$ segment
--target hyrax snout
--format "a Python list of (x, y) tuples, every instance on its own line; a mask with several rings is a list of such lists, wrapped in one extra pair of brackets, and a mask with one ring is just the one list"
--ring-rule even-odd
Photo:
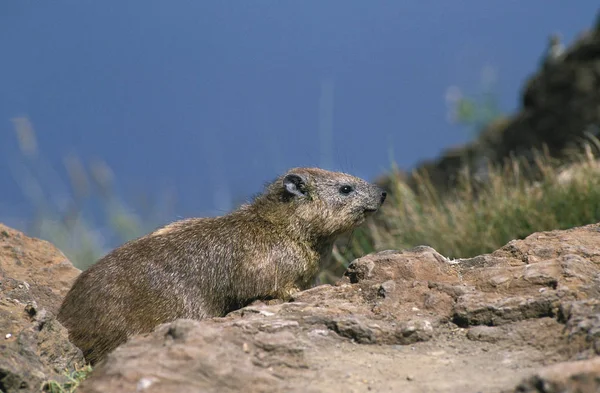
[(318, 273), (320, 267), (330, 259), (334, 239), (358, 226), (385, 201), (386, 194), (378, 187), (351, 175), (314, 168), (294, 168), (266, 186), (265, 190), (251, 202), (224, 216), (211, 218), (193, 218), (175, 222), (121, 246), (105, 256), (79, 276), (64, 300), (57, 319), (68, 329), (71, 341), (82, 349), (88, 361), (95, 363), (132, 335), (152, 331), (157, 325), (180, 318), (199, 319), (224, 315), (257, 299), (286, 298), (292, 293), (309, 287)]

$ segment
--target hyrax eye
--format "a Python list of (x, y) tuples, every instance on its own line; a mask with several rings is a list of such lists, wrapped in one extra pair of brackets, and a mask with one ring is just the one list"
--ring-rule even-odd
[(339, 192), (344, 195), (347, 195), (351, 193), (354, 189), (352, 186), (348, 185), (345, 185), (340, 187)]

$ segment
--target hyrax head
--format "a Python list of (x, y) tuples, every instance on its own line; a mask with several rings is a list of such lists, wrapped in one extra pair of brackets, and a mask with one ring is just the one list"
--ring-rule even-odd
[(386, 197), (386, 193), (382, 189), (359, 178), (344, 173), (328, 171), (316, 168), (293, 168), (270, 185), (270, 193), (274, 193), (278, 196), (279, 202), (286, 205), (291, 223), (312, 235), (325, 236), (335, 236), (349, 231), (364, 222), (365, 218), (379, 209)]

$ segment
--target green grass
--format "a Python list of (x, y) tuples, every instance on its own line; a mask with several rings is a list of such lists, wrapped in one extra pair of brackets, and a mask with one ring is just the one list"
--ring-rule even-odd
[(71, 371), (66, 370), (63, 375), (64, 382), (59, 382), (55, 380), (50, 380), (44, 383), (42, 387), (42, 391), (52, 393), (74, 393), (79, 386), (87, 377), (92, 370), (92, 366), (88, 365), (85, 366)]
[[(464, 258), (492, 252), (514, 239), (523, 238), (535, 232), (570, 228), (600, 221), (600, 166), (593, 155), (591, 146), (587, 145), (582, 152), (571, 158), (571, 165), (557, 164), (546, 155), (537, 153), (534, 166), (524, 165), (515, 160), (502, 168), (489, 167), (489, 180), (483, 184), (465, 175), (461, 178), (459, 186), (454, 191), (444, 195), (438, 193), (424, 175), (418, 176), (418, 190), (412, 190), (401, 181), (393, 181), (393, 191), (375, 220), (356, 232), (346, 247), (340, 244), (336, 251), (338, 265), (344, 266), (354, 258), (376, 250), (410, 248), (419, 245), (428, 245), (449, 258)], [(527, 174), (536, 173), (536, 180), (531, 180)]]
[(73, 153), (64, 157), (64, 168), (56, 169), (45, 160), (38, 146), (36, 134), (28, 118), (17, 118), (13, 120), (17, 137), (19, 157), (10, 163), (13, 170), (14, 178), (31, 207), (32, 217), (22, 229), (29, 235), (49, 241), (62, 251), (77, 268), (85, 269), (114, 247), (149, 232), (167, 221), (172, 212), (172, 197), (167, 194), (153, 200), (145, 195), (134, 203), (125, 201), (117, 190), (114, 174), (108, 164), (101, 160), (90, 160), (86, 162)]

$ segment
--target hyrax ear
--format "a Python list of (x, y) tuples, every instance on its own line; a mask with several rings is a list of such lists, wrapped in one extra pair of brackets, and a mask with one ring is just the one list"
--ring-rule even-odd
[(287, 193), (297, 196), (305, 196), (307, 192), (306, 182), (304, 178), (299, 175), (295, 174), (289, 174), (284, 177), (283, 182), (284, 187)]

